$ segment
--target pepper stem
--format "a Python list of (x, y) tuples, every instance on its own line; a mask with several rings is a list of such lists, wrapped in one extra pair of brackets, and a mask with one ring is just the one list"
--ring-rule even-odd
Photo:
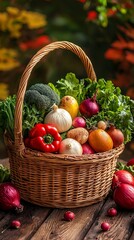
[(53, 142), (54, 138), (53, 139), (52, 135), (48, 134), (44, 136), (45, 143), (50, 144)]

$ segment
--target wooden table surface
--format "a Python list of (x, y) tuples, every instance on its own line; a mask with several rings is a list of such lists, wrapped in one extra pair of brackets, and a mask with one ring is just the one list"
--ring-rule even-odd
[[(110, 194), (106, 199), (98, 203), (91, 206), (79, 208), (71, 209), (59, 209), (45, 208), (21, 201), (24, 206), (23, 212), (18, 214), (13, 211), (8, 212), (0, 211), (0, 240), (63, 240), (126, 240), (134, 240), (134, 211), (127, 211), (118, 209), (118, 213), (116, 217), (111, 217), (107, 216), (107, 210), (111, 207), (115, 207), (115, 204)], [(68, 210), (72, 210), (75, 214), (75, 219), (69, 222), (64, 220), (64, 213)], [(20, 220), (22, 226), (18, 229), (11, 229), (9, 226), (10, 222), (15, 219)], [(111, 227), (109, 231), (103, 232), (101, 229), (101, 223), (105, 221), (108, 222)], [(7, 165), (7, 160), (2, 162)]]

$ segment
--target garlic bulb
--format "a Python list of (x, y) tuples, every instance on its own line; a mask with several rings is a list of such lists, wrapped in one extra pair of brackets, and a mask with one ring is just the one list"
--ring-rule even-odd
[(59, 108), (58, 107), (58, 106), (54, 104), (53, 106), (53, 110), (50, 111), (46, 116), (44, 120), (44, 123), (51, 124), (53, 124), (57, 129), (59, 133), (65, 132), (65, 131), (69, 130), (72, 125), (72, 119), (70, 114), (65, 109)]
[(82, 151), (83, 152), (81, 144), (77, 141), (71, 138), (67, 138), (63, 140), (62, 140), (60, 144), (59, 153), (62, 154), (69, 154), (82, 155)]

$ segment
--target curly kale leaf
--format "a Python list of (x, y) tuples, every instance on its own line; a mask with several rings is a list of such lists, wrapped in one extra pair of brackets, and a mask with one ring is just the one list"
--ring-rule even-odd
[[(4, 101), (0, 101), (0, 130), (2, 134), (5, 132), (5, 129), (9, 135), (12, 138), (10, 139), (14, 139), (14, 122), (15, 112), (16, 96), (14, 95), (15, 96), (10, 96), (5, 99)], [(43, 122), (44, 117), (44, 113), (41, 113), (43, 112), (37, 110), (33, 105), (33, 107), (29, 107), (26, 103), (23, 106), (23, 119), (22, 124), (23, 136), (27, 134), (28, 130), (32, 128), (35, 124), (39, 122)]]
[(113, 124), (123, 132), (125, 140), (125, 143), (129, 142), (131, 139), (134, 132), (134, 123), (133, 125), (134, 119), (134, 101), (131, 100), (130, 97), (121, 94), (121, 92), (120, 88), (116, 87), (113, 85), (112, 81), (106, 81), (103, 79), (101, 79), (97, 81), (99, 82), (90, 82), (90, 84), (88, 88), (88, 96), (91, 97), (96, 93), (96, 99), (100, 106), (100, 112), (96, 115), (92, 116), (90, 119), (87, 119), (87, 126), (90, 128), (96, 125), (98, 121), (103, 120)]

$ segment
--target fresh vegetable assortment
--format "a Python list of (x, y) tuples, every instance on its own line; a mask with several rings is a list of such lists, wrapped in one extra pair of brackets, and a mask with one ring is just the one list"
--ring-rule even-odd
[[(93, 81), (87, 78), (85, 79), (77, 79), (74, 73), (68, 73), (65, 77), (59, 80), (55, 84), (51, 83), (45, 84), (40, 83), (32, 85), (25, 93), (23, 108), (23, 125), (22, 127), (25, 146), (38, 151), (63, 154), (74, 154), (78, 155), (85, 154), (90, 154), (107, 151), (131, 140), (134, 129), (133, 119), (134, 117), (134, 101), (127, 96), (122, 95), (120, 89), (114, 86), (110, 80), (99, 79), (98, 81)], [(14, 113), (16, 98), (16, 96), (13, 96), (0, 103), (0, 120), (1, 118), (0, 128), (7, 132), (13, 141), (14, 139)]]
[(49, 82), (49, 86), (51, 86), (55, 92), (59, 92), (61, 98), (64, 96), (69, 95), (73, 96), (77, 101), (80, 106), (82, 101), (88, 98), (92, 98), (96, 101), (100, 108), (99, 112), (91, 117), (86, 119), (86, 124), (89, 129), (97, 125), (98, 121), (103, 121), (107, 123), (112, 123), (115, 127), (123, 132), (124, 136), (124, 142), (126, 143), (130, 141), (132, 137), (132, 133), (134, 132), (134, 126), (133, 122), (134, 114), (134, 101), (127, 96), (122, 95), (120, 88), (113, 85), (112, 81), (108, 80), (100, 79), (97, 81), (93, 81), (87, 78), (85, 79), (78, 80), (74, 73), (68, 73), (65, 77), (57, 81), (55, 85)]

